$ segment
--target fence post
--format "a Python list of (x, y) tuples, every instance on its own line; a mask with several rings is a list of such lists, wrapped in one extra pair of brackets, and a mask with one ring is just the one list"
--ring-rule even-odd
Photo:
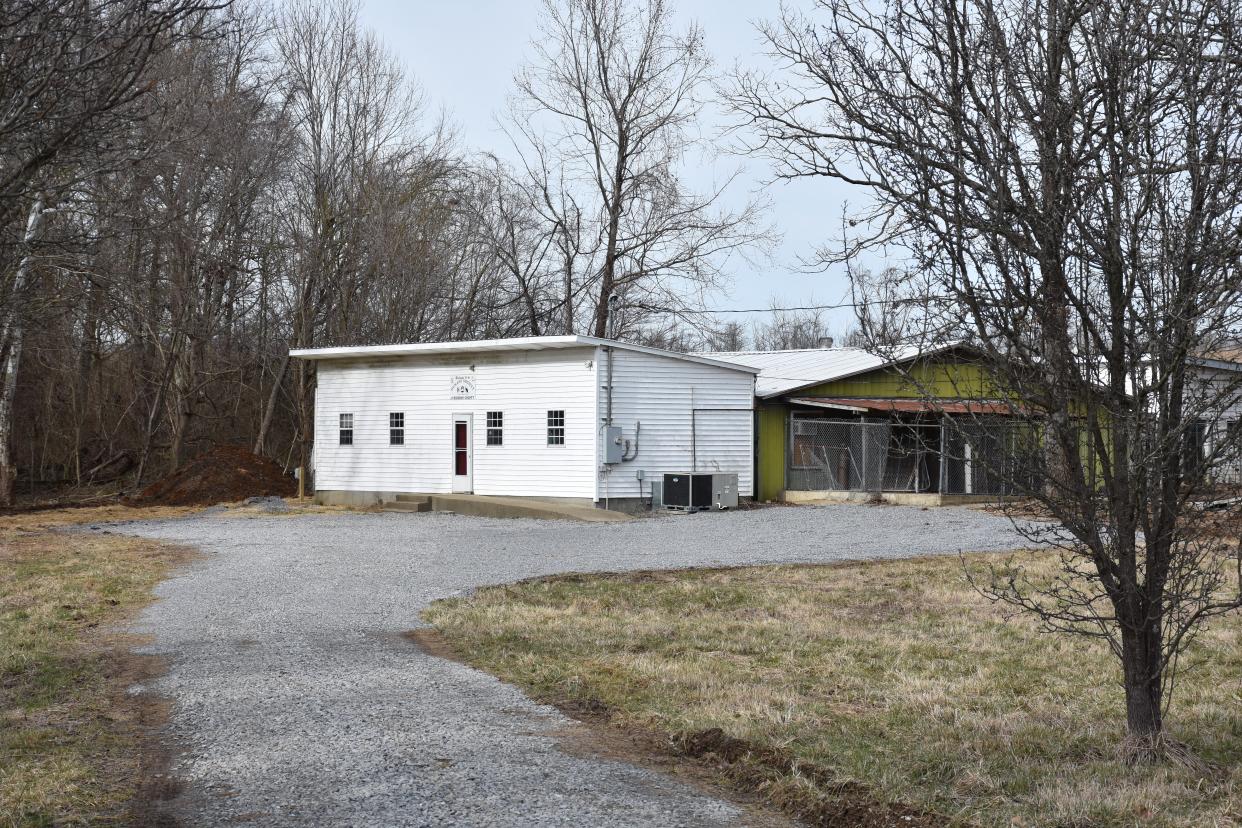
[(941, 422), (939, 456), (939, 475), (938, 492), (942, 495), (947, 494), (948, 480), (947, 455), (949, 419), (948, 415), (942, 415)]

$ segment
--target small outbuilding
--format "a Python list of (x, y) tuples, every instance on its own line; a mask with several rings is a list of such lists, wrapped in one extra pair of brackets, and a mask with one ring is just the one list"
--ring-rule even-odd
[(1188, 424), (1184, 437), (1186, 465), (1208, 463), (1207, 479), (1216, 484), (1227, 486), (1242, 486), (1242, 348), (1235, 347), (1193, 357), (1187, 361), (1191, 375), (1185, 394), (1190, 405), (1199, 410), (1199, 417)]
[(800, 501), (867, 499), (878, 496), (893, 502), (932, 504), (992, 499), (1014, 493), (1013, 481), (1022, 475), (1030, 429), (1015, 419), (1010, 405), (995, 394), (984, 370), (967, 346), (949, 345), (933, 349), (906, 349), (891, 355), (879, 355), (860, 348), (840, 347), (784, 351), (719, 352), (706, 356), (752, 366), (760, 371), (756, 380), (757, 462), (757, 499)]
[(393, 499), (399, 494), (472, 494), (551, 499), (631, 510), (648, 504), (652, 484), (666, 472), (708, 471), (737, 474), (739, 495), (753, 495), (755, 368), (708, 356), (683, 354), (586, 336), (544, 336), (475, 341), (292, 350), (292, 357), (317, 361), (312, 471), (316, 500), (322, 503), (367, 504)]

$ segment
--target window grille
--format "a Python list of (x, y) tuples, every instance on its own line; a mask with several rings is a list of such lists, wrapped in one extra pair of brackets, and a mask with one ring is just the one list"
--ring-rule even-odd
[(565, 414), (564, 410), (549, 410), (547, 413), (547, 445), (565, 445)]
[(392, 412), (389, 416), (389, 423), (390, 445), (404, 445), (404, 412)]

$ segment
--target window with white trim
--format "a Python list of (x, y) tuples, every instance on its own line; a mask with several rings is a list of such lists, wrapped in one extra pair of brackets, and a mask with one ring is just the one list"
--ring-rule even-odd
[(343, 446), (351, 446), (353, 443), (354, 430), (353, 429), (353, 413), (341, 413), (339, 416), (339, 444)]
[(404, 445), (404, 412), (391, 412), (389, 415), (389, 425), (390, 445)]
[(491, 446), (503, 446), (503, 412), (495, 411), (490, 411), (486, 413), (486, 445)]
[(549, 410), (547, 413), (547, 445), (565, 445), (565, 410)]

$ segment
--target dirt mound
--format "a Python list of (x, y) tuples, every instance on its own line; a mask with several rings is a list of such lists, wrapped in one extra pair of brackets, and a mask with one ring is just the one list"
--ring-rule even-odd
[(132, 503), (144, 505), (208, 505), (218, 503), (240, 501), (251, 497), (290, 496), (296, 494), (296, 483), (278, 464), (266, 458), (258, 456), (239, 446), (221, 446), (199, 455), (169, 475), (153, 483), (132, 499)]

